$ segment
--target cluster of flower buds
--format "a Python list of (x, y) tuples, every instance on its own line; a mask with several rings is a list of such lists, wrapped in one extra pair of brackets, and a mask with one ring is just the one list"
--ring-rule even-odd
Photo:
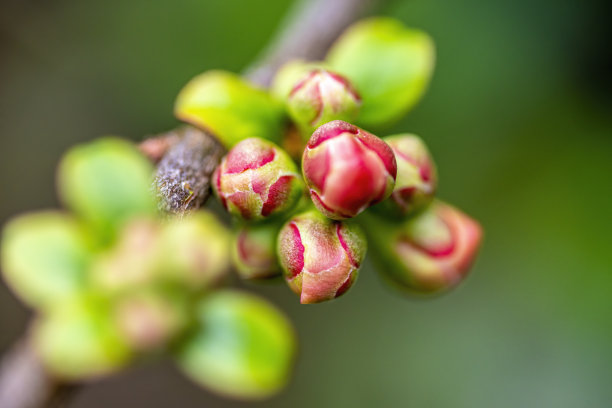
[[(281, 269), (290, 288), (299, 294), (301, 303), (315, 303), (335, 298), (346, 291), (354, 282), (366, 249), (366, 243), (357, 225), (362, 224), (369, 231), (371, 224), (366, 220), (378, 217), (382, 220), (375, 229), (381, 229), (385, 219), (391, 218), (395, 229), (415, 224), (414, 242), (439, 237), (443, 228), (417, 221), (443, 206), (432, 204), (437, 188), (436, 166), (424, 142), (416, 135), (402, 134), (380, 138), (358, 126), (378, 127), (392, 123), (414, 105), (426, 88), (433, 66), (433, 43), (426, 34), (406, 28), (395, 20), (382, 18), (363, 21), (348, 29), (332, 48), (325, 62), (291, 61), (280, 69), (273, 82), (271, 94), (284, 108), (286, 116), (292, 122), (283, 141), (259, 132), (237, 143), (222, 161), (214, 176), (214, 189), (222, 204), (237, 219), (237, 231), (233, 246), (233, 264), (239, 275), (247, 280), (276, 276)], [(421, 262), (414, 262), (394, 257), (400, 265), (384, 269), (383, 274), (431, 275), (432, 268)], [(474, 257), (480, 234), (474, 234), (474, 243), (466, 248), (467, 253), (455, 254), (460, 246), (448, 249), (451, 259)], [(419, 285), (416, 279), (394, 278), (396, 282), (413, 291), (431, 291), (426, 285)], [(392, 246), (392, 234), (383, 232), (372, 244), (373, 248)], [(199, 92), (197, 83), (188, 85), (184, 94), (203, 95), (210, 84), (205, 80), (204, 90)], [(464, 276), (469, 263), (456, 263), (454, 276)], [(301, 178), (290, 158), (301, 159)], [(377, 56), (364, 64), (363, 52)], [(309, 203), (306, 209), (296, 203), (305, 197)], [(289, 153), (261, 136), (286, 146)], [(239, 140), (241, 136), (236, 133), (231, 140)], [(242, 98), (245, 107), (250, 96)], [(195, 115), (205, 122), (207, 117)]]

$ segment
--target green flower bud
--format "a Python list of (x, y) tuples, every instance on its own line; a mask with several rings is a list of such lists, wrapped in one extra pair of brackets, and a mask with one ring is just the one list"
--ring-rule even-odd
[(175, 103), (175, 114), (177, 118), (193, 125), (212, 132), (226, 148), (230, 148), (241, 140), (251, 137), (262, 137), (279, 143), (283, 128), (283, 107), (266, 92), (251, 85), (235, 74), (222, 71), (208, 71), (192, 79), (180, 92)]
[(49, 309), (36, 323), (34, 327), (33, 337), (34, 347), (45, 366), (53, 375), (63, 380), (72, 381), (89, 379), (112, 373), (123, 367), (129, 361), (131, 354), (129, 347), (124, 341), (118, 328), (110, 318), (107, 304), (91, 298), (80, 297), (58, 303)]
[(410, 292), (427, 293), (441, 292), (455, 286), (465, 278), (478, 251), (482, 235), (481, 227), (477, 222), (453, 207), (436, 200), (424, 211), (400, 224), (367, 214), (361, 220), (368, 233), (368, 238), (374, 249), (373, 254), (380, 267), (379, 272), (388, 278), (400, 288)]
[(59, 167), (58, 178), (60, 194), (65, 204), (86, 220), (95, 226), (108, 241), (125, 221), (136, 216), (148, 216), (156, 214), (156, 205), (151, 190), (153, 168), (150, 162), (129, 142), (111, 138), (105, 138), (71, 149), (64, 157)]
[(435, 194), (437, 186), (437, 173), (435, 165), (426, 146), (419, 137), (409, 134), (402, 134), (382, 138), (394, 151), (397, 165), (397, 174), (395, 186), (389, 198), (373, 208), (382, 214), (405, 217), (421, 210), (431, 202)]
[(340, 75), (328, 70), (318, 69), (310, 71), (303, 77), (298, 80), (289, 95), (287, 101), (287, 108), (290, 116), (300, 129), (304, 140), (308, 140), (316, 128), (335, 119), (352, 122), (357, 116), (361, 103), (360, 97), (347, 79)]
[(332, 46), (327, 59), (332, 69), (346, 76), (354, 85), (361, 95), (363, 103), (357, 124), (366, 128), (389, 124), (399, 119), (416, 104), (426, 89), (433, 71), (435, 55), (434, 44), (430, 37), (423, 32), (407, 28), (400, 22), (391, 18), (372, 18), (353, 24)]
[(179, 293), (167, 290), (158, 289), (135, 292), (119, 298), (114, 310), (114, 316), (123, 339), (136, 351), (148, 351), (162, 348), (177, 336), (186, 326), (188, 322), (188, 300), (184, 293)]
[(92, 281), (96, 288), (103, 288), (106, 292), (115, 293), (131, 290), (144, 286), (153, 284), (159, 277), (159, 265), (162, 260), (161, 224), (157, 221), (150, 219), (134, 219), (125, 225), (119, 234), (118, 239), (115, 245), (96, 259), (91, 269)]
[(302, 179), (295, 164), (284, 150), (270, 142), (259, 138), (249, 138), (234, 146), (223, 159), (213, 175), (213, 186), (215, 194), (230, 213), (245, 220), (261, 220), (285, 213), (293, 208), (303, 194), (304, 190)]
[(83, 289), (86, 283), (86, 275), (91, 255), (88, 243), (91, 239), (74, 219), (67, 215), (59, 212), (44, 212), (18, 217), (7, 224), (3, 232), (1, 252), (2, 271), (7, 283), (25, 303), (40, 308), (44, 308)]
[(160, 260), (159, 266), (163, 279), (182, 284), (195, 291), (205, 288), (218, 282), (223, 278), (229, 269), (230, 259), (231, 234), (216, 218), (213, 214), (205, 211), (199, 211), (181, 219), (175, 219), (166, 225), (162, 231)]
[(270, 88), (270, 93), (280, 102), (285, 103), (296, 84), (310, 72), (319, 69), (326, 69), (328, 68), (324, 62), (307, 62), (300, 60), (292, 60), (282, 66), (277, 72)]
[(232, 249), (232, 257), (234, 266), (241, 278), (246, 279), (264, 279), (274, 277), (281, 274), (281, 270), (276, 253), (276, 243), (281, 224), (273, 223), (260, 224), (243, 225), (236, 232)]
[(192, 337), (186, 339), (177, 356), (181, 368), (196, 382), (218, 393), (228, 396), (245, 399), (259, 399), (268, 397), (276, 393), (287, 383), (293, 364), (296, 348), (296, 337), (288, 319), (270, 303), (258, 297), (244, 293), (227, 290), (211, 294), (201, 301), (197, 309), (198, 330), (193, 333)]
[(360, 228), (353, 224), (330, 220), (316, 210), (312, 210), (293, 217), (281, 230), (278, 239), (278, 251), (279, 259), (285, 273), (285, 278), (290, 288), (299, 295), (302, 304), (316, 303), (337, 298), (346, 292), (356, 281), (361, 264), (365, 258), (367, 243)]

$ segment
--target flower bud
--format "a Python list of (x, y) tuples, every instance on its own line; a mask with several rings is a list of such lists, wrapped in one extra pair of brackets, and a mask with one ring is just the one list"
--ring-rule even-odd
[(396, 121), (415, 105), (425, 92), (433, 71), (435, 56), (434, 42), (425, 32), (407, 28), (400, 22), (391, 18), (371, 18), (359, 22), (348, 28), (332, 47), (327, 57), (327, 61), (332, 69), (347, 77), (359, 91), (363, 101), (359, 117), (358, 124), (367, 128), (386, 125)]
[(158, 268), (161, 257), (161, 252), (163, 248), (161, 240), (161, 225), (157, 220), (142, 218), (136, 218), (126, 224), (119, 234), (114, 246), (98, 256), (91, 268), (91, 280), (96, 288), (100, 288), (110, 293), (117, 293), (131, 290), (140, 287), (152, 284), (159, 277)]
[(158, 266), (163, 280), (175, 283), (194, 291), (205, 289), (219, 282), (226, 274), (230, 265), (230, 251), (231, 235), (224, 225), (220, 223), (214, 215), (206, 211), (199, 211), (179, 219), (174, 219), (163, 227), (161, 239), (160, 261)]
[(211, 132), (227, 149), (242, 140), (251, 137), (261, 137), (276, 141), (280, 141), (283, 126), (283, 107), (281, 103), (273, 98), (264, 90), (256, 88), (236, 75), (228, 72), (220, 71), (209, 71), (194, 78), (183, 88), (177, 98), (175, 105), (175, 114), (177, 118), (198, 127)]
[(340, 75), (328, 70), (318, 69), (309, 72), (296, 83), (288, 97), (287, 106), (289, 115), (298, 126), (307, 140), (316, 128), (323, 124), (336, 119), (348, 121), (354, 120), (358, 114), (361, 103), (360, 97), (347, 79)]
[(302, 165), (303, 174), (310, 191), (311, 198), (318, 209), (329, 218), (342, 219), (354, 217), (370, 206), (387, 198), (393, 190), (397, 171), (396, 162), (393, 152), (387, 144), (377, 137), (344, 121), (332, 121), (320, 127), (313, 133), (303, 154)]
[(301, 214), (291, 219), (281, 230), (278, 240), (278, 249), (279, 259), (285, 273), (286, 280), (291, 289), (299, 295), (302, 304), (316, 303), (336, 298), (343, 294), (350, 288), (357, 278), (359, 268), (365, 256), (367, 243), (360, 229), (356, 226), (337, 221), (333, 221), (325, 217), (316, 210), (312, 210)]
[(284, 212), (292, 208), (303, 193), (303, 184), (296, 166), (287, 153), (271, 142), (258, 138), (250, 138), (239, 143), (222, 159), (213, 176), (213, 187), (216, 194), (224, 206), (231, 214), (246, 220), (261, 220)]
[(232, 257), (234, 266), (240, 276), (244, 279), (261, 279), (270, 278), (278, 275), (282, 272), (276, 254), (276, 245), (278, 234), (280, 229), (280, 225), (267, 223), (265, 224), (244, 225), (236, 233), (233, 245)]
[(396, 184), (390, 197), (375, 208), (382, 213), (403, 216), (412, 214), (420, 210), (430, 203), (435, 194), (437, 186), (437, 173), (435, 165), (426, 146), (419, 137), (409, 134), (403, 134), (387, 137), (383, 139), (393, 150), (397, 164), (397, 171)]
[(436, 201), (425, 211), (395, 226), (382, 219), (374, 218), (370, 215), (365, 219), (370, 241), (376, 248), (381, 273), (388, 277), (401, 288), (414, 292), (429, 293), (444, 291), (455, 286), (465, 278), (476, 255), (481, 241), (482, 231), (478, 223), (457, 209), (447, 204)]
[(285, 103), (292, 90), (298, 81), (306, 76), (311, 71), (319, 69), (328, 69), (327, 65), (323, 62), (315, 62), (296, 59), (288, 62), (281, 66), (276, 73), (269, 90), (272, 95), (280, 102)]
[(148, 351), (161, 348), (169, 343), (186, 326), (188, 317), (187, 304), (187, 297), (184, 293), (178, 294), (169, 290), (164, 291), (160, 289), (139, 291), (120, 298), (116, 303), (114, 314), (120, 332), (125, 341), (136, 351)]

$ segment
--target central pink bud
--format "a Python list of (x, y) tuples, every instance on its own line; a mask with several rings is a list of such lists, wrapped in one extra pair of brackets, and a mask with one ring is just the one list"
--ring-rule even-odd
[(230, 213), (247, 220), (260, 220), (291, 209), (297, 202), (303, 191), (303, 185), (296, 166), (286, 152), (274, 144), (263, 139), (257, 138), (250, 138), (242, 141), (233, 147), (217, 168), (213, 177), (213, 188), (223, 205)]
[(393, 190), (397, 171), (396, 159), (392, 150), (386, 143), (377, 137), (355, 126), (343, 121), (332, 121), (320, 127), (313, 133), (303, 154), (302, 167), (304, 177), (309, 188), (312, 200), (319, 210), (328, 217), (334, 219), (342, 219), (354, 217), (367, 208), (387, 198)]
[(314, 210), (299, 215), (290, 220), (281, 230), (278, 240), (278, 251), (280, 263), (284, 270), (286, 280), (292, 290), (300, 295), (300, 299), (303, 304), (320, 302), (338, 297), (347, 291), (357, 278), (358, 270), (365, 256), (366, 248), (366, 241), (358, 227), (331, 220)]

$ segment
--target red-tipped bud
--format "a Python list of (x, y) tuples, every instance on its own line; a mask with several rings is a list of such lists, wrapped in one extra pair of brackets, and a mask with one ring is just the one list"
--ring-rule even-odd
[(296, 166), (286, 152), (276, 145), (260, 138), (248, 138), (239, 143), (223, 158), (214, 175), (213, 189), (225, 208), (231, 213), (246, 220), (260, 220), (287, 211), (295, 205), (303, 191), (303, 185)]
[(314, 130), (321, 125), (336, 119), (351, 121), (357, 117), (361, 103), (361, 99), (357, 92), (346, 78), (336, 73), (322, 69), (316, 69), (309, 72), (302, 78), (297, 83), (289, 94), (287, 102), (288, 113), (308, 139)]
[(365, 238), (357, 226), (331, 220), (313, 210), (301, 214), (293, 218), (282, 228), (278, 238), (278, 251), (280, 263), (284, 270), (287, 283), (293, 291), (300, 295), (300, 299), (303, 304), (316, 303), (336, 298), (346, 292), (356, 280), (359, 268), (365, 256), (367, 245)]
[(336, 220), (354, 217), (370, 206), (387, 198), (394, 188), (397, 169), (395, 157), (390, 147), (379, 138), (351, 124), (339, 120), (330, 122), (320, 127), (313, 133), (303, 154), (302, 170), (313, 201), (317, 208), (328, 217)]
[(399, 216), (404, 216), (412, 214), (420, 210), (430, 203), (435, 194), (437, 186), (437, 173), (435, 165), (426, 146), (419, 137), (409, 134), (403, 134), (387, 137), (383, 139), (393, 150), (397, 164), (397, 175), (395, 187), (389, 199), (376, 207), (386, 214), (393, 214)]
[(276, 224), (264, 223), (265, 224), (246, 225), (241, 227), (237, 232), (234, 240), (232, 257), (234, 266), (240, 276), (244, 279), (264, 279), (273, 277), (278, 275), (282, 272), (276, 254), (276, 244), (280, 226)]
[(394, 230), (390, 227), (383, 232), (379, 231), (382, 227), (378, 219), (367, 229), (377, 236), (376, 243), (378, 255), (383, 262), (380, 272), (385, 274), (401, 287), (408, 290), (426, 293), (438, 292), (452, 288), (465, 278), (478, 251), (482, 236), (481, 227), (476, 221), (457, 209), (447, 204), (436, 201), (425, 211), (406, 221)]

